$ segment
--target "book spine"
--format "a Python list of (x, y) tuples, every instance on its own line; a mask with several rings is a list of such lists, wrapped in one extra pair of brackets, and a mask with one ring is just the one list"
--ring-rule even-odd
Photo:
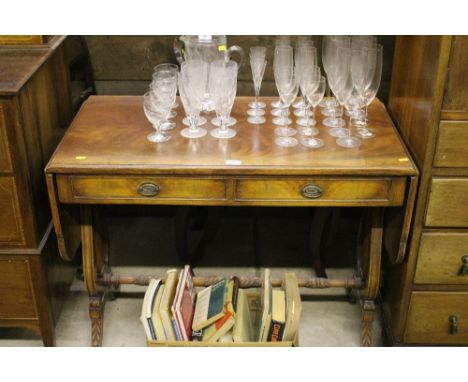
[(170, 321), (172, 321), (172, 325), (174, 330), (175, 336), (177, 341), (181, 341), (181, 338), (178, 328), (175, 318), (174, 318)]
[(267, 341), (272, 342), (278, 342), (282, 340), (285, 326), (285, 325), (284, 321), (283, 323), (275, 321), (272, 321), (269, 332)]
[(153, 340), (157, 340), (157, 338), (153, 324), (152, 320), (151, 318), (147, 318), (148, 325), (150, 330), (151, 336)]

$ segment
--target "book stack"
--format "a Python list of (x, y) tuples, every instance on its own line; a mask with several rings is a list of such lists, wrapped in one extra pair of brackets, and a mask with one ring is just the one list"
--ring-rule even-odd
[(161, 342), (186, 341), (198, 341), (206, 343), (227, 342), (237, 343), (295, 341), (297, 336), (301, 311), (301, 303), (297, 280), (294, 273), (285, 273), (282, 290), (272, 288), (270, 269), (265, 269), (263, 289), (240, 289), (238, 277), (225, 278), (215, 284), (197, 291), (193, 282), (194, 275), (190, 266), (185, 266), (179, 273), (176, 269), (168, 270), (164, 284), (160, 279), (151, 279), (144, 297), (140, 319), (143, 325), (148, 340)]

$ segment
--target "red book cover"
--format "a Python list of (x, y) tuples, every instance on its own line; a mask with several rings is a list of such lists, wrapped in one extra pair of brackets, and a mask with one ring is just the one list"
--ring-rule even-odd
[(190, 267), (185, 273), (184, 271), (185, 280), (183, 281), (181, 294), (176, 308), (176, 312), (179, 323), (183, 332), (183, 337), (187, 340), (191, 340), (192, 327), (192, 323), (194, 314), (195, 306), (196, 291), (193, 284), (193, 272)]

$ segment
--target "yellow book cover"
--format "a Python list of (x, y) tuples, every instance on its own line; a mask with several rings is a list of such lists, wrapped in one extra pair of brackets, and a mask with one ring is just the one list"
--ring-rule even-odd
[(160, 309), (160, 315), (161, 319), (164, 329), (167, 341), (177, 341), (175, 334), (172, 322), (172, 316), (171, 307), (173, 302), (177, 284), (178, 280), (178, 275), (177, 270), (173, 269), (168, 271), (167, 271), (165, 284), (164, 291), (162, 297)]
[(286, 322), (283, 335), (283, 341), (293, 341), (298, 331), (302, 307), (300, 293), (296, 276), (294, 273), (285, 273), (284, 278), (284, 286), (286, 297)]
[(156, 337), (158, 341), (165, 341), (167, 340), (163, 325), (160, 314), (160, 310), (163, 293), (164, 289), (164, 285), (161, 285), (159, 288), (154, 302), (152, 314), (152, 319)]
[(263, 291), (262, 308), (262, 316), (258, 341), (264, 342), (267, 341), (270, 329), (271, 323), (271, 317), (272, 293), (271, 274), (270, 270), (266, 267), (264, 275)]

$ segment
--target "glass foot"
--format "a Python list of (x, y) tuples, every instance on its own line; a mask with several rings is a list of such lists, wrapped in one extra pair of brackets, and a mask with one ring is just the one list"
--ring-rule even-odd
[(356, 133), (356, 135), (360, 137), (360, 138), (367, 139), (375, 137), (375, 135), (374, 131), (367, 129), (358, 129)]
[(293, 147), (297, 145), (298, 144), (298, 140), (296, 138), (290, 137), (279, 137), (275, 139), (275, 143), (279, 146), (284, 147)]
[(266, 106), (267, 105), (263, 102), (257, 102), (253, 101), (248, 104), (249, 108), (254, 109), (264, 109)]
[(324, 146), (324, 142), (322, 139), (316, 138), (304, 138), (301, 140), (301, 144), (307, 147), (312, 148), (319, 148)]
[(171, 110), (169, 113), (168, 117), (166, 118), (171, 119), (177, 116), (177, 112), (175, 110)]
[(276, 128), (274, 131), (275, 134), (281, 137), (288, 137), (296, 135), (297, 131), (297, 130), (292, 128), (286, 127), (278, 127), (280, 128)]
[(320, 131), (316, 128), (312, 127), (302, 127), (298, 129), (299, 134), (307, 136), (313, 136), (318, 134), (319, 132)]
[(235, 137), (237, 134), (237, 132), (235, 130), (228, 128), (223, 129), (219, 128), (215, 128), (217, 129), (213, 129), (210, 133), (210, 135), (216, 138), (223, 139), (227, 139)]
[(262, 116), (266, 113), (264, 109), (248, 109), (247, 114), (250, 116)]
[(340, 111), (334, 108), (323, 108), (321, 112), (323, 116), (330, 117), (338, 116), (340, 113)]
[(305, 106), (304, 101), (302, 100), (298, 101), (297, 101), (292, 104), (293, 108), (298, 109), (303, 109)]
[(325, 126), (334, 128), (337, 127), (341, 127), (345, 126), (345, 122), (343, 119), (339, 118), (327, 118), (323, 120), (323, 123)]
[(312, 126), (316, 125), (316, 123), (315, 119), (309, 118), (306, 120), (305, 118), (301, 118), (297, 120), (296, 119), (296, 123), (300, 126)]
[(168, 141), (171, 139), (171, 136), (160, 132), (155, 132), (147, 135), (148, 142), (149, 141), (155, 143), (160, 143)]
[(271, 109), (270, 114), (271, 112), (271, 115), (278, 117), (282, 116), (284, 113), (287, 115), (290, 115), (290, 111), (289, 110), (285, 113), (284, 110), (285, 109)]
[(281, 126), (288, 125), (292, 123), (292, 121), (290, 118), (286, 117), (276, 117), (278, 118), (274, 118), (272, 122), (274, 122), (272, 123), (278, 126)]
[(281, 108), (283, 105), (281, 101), (282, 100), (279, 100), (271, 102), (271, 106), (274, 108)]
[[(237, 123), (237, 120), (233, 117), (229, 117), (228, 122), (227, 120), (226, 126), (231, 126)], [(211, 120), (211, 123), (216, 126), (220, 126), (221, 125), (220, 120), (218, 117), (215, 117), (215, 118)]]
[[(304, 108), (301, 108), (294, 110), (294, 115), (298, 117), (304, 117), (306, 115), (305, 110)], [(311, 116), (312, 116), (312, 113), (309, 109), (308, 111), (308, 115)]]
[(161, 123), (161, 130), (166, 131), (172, 130), (176, 127), (176, 123), (174, 122), (168, 121)]
[(334, 97), (324, 97), (320, 103), (319, 106), (323, 108), (333, 108), (338, 106), (338, 103)]
[(206, 135), (207, 134), (207, 130), (203, 128), (198, 127), (194, 129), (190, 128), (186, 128), (182, 129), (180, 133), (183, 137), (188, 138), (200, 138)]
[(345, 137), (337, 139), (336, 143), (340, 146), (348, 148), (355, 148), (360, 146), (361, 145), (361, 141), (358, 139), (354, 137), (348, 137), (350, 136), (346, 137)]
[[(197, 119), (197, 125), (200, 126), (204, 125), (207, 121), (208, 120), (204, 117), (200, 116)], [(184, 119), (183, 117), (182, 123), (187, 126), (191, 126), (190, 125), (189, 121), (187, 117), (185, 117)]]
[(348, 133), (348, 129), (340, 127), (335, 127), (337, 128), (332, 128), (328, 131), (329, 135), (334, 136), (332, 137), (340, 138), (348, 136), (349, 132)]
[(262, 124), (266, 122), (266, 121), (265, 117), (261, 116), (250, 116), (252, 117), (248, 117), (247, 121), (252, 124)]

